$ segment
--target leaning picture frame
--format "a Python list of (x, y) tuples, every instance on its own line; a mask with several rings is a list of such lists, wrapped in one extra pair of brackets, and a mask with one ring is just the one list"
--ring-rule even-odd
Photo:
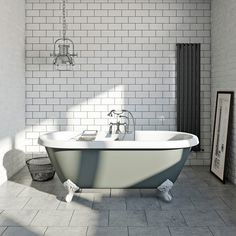
[(228, 148), (229, 130), (230, 120), (232, 109), (232, 104), (233, 92), (229, 91), (218, 91), (217, 94), (216, 99), (215, 114), (213, 130), (212, 149), (211, 153), (211, 157), (210, 172), (213, 174), (224, 183), (225, 183), (225, 167), (226, 159), (228, 155)]

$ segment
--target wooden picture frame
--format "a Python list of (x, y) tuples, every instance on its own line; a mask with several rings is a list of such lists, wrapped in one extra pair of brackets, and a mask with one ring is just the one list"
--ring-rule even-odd
[(215, 116), (214, 122), (213, 133), (211, 159), (210, 172), (213, 174), (224, 183), (225, 183), (225, 164), (226, 158), (228, 154), (228, 141), (229, 131), (228, 133), (230, 122), (230, 116), (231, 116), (233, 92), (229, 91), (219, 91), (218, 90), (216, 99)]

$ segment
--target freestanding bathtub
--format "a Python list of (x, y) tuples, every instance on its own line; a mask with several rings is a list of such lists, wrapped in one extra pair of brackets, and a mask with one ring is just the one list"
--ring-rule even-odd
[(49, 157), (61, 181), (69, 191), (66, 197), (67, 202), (71, 202), (74, 192), (81, 188), (151, 188), (158, 187), (164, 198), (167, 202), (171, 200), (170, 189), (180, 173), (191, 150), (191, 147), (199, 143), (197, 136), (188, 133), (165, 131), (136, 131), (136, 141), (131, 140), (133, 136), (129, 134), (123, 135), (109, 135), (104, 132), (98, 132), (95, 141), (77, 141), (80, 134), (79, 132), (62, 131), (49, 133), (40, 136), (38, 142), (46, 148)]

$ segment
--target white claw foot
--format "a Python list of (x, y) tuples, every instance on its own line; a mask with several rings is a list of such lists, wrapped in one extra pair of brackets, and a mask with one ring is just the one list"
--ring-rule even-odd
[(68, 180), (63, 183), (64, 187), (67, 189), (68, 193), (65, 198), (65, 201), (69, 203), (70, 202), (71, 202), (75, 192), (80, 189), (79, 188), (79, 187), (74, 184), (69, 178)]
[(158, 194), (164, 201), (169, 202), (172, 200), (172, 197), (170, 193), (169, 192), (173, 186), (173, 183), (168, 179), (160, 185), (157, 189), (159, 190)]

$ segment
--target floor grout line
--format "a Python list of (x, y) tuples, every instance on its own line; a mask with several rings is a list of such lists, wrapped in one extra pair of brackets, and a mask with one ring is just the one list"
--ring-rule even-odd
[(108, 228), (110, 225), (110, 210), (108, 210)]
[(29, 225), (31, 225), (34, 219), (35, 219), (39, 212), (39, 211), (38, 209), (36, 213), (30, 222)]
[(86, 227), (86, 231), (85, 235), (87, 236), (88, 234), (89, 227), (87, 225)]
[(146, 226), (147, 228), (149, 224), (148, 221), (146, 211), (147, 210), (143, 210), (146, 221)]
[(20, 191), (19, 192), (16, 196), (16, 197), (20, 197), (18, 196), (27, 188), (25, 187)]
[(209, 225), (208, 227), (207, 227), (212, 235), (213, 236), (214, 236), (214, 234), (211, 229)]
[(186, 225), (186, 226), (190, 227), (189, 226), (185, 218), (183, 213), (182, 213), (181, 209), (178, 209), (178, 210), (183, 218)]
[(170, 236), (172, 236), (171, 229), (170, 231), (170, 226), (167, 226), (167, 228), (169, 232)]
[(214, 211), (219, 217), (223, 222), (225, 225), (226, 227), (227, 225), (223, 217), (222, 218), (220, 214), (219, 214), (217, 209), (214, 209)]
[(0, 235), (1, 236), (5, 233), (8, 227), (9, 226), (7, 226)]
[(21, 209), (25, 209), (26, 205), (29, 203), (32, 198), (33, 197), (29, 197), (28, 201), (27, 201)]
[(43, 234), (43, 236), (45, 236), (46, 233), (49, 227), (47, 226)]
[(72, 219), (75, 213), (75, 210), (73, 210), (72, 214), (69, 221), (68, 226), (69, 227)]

